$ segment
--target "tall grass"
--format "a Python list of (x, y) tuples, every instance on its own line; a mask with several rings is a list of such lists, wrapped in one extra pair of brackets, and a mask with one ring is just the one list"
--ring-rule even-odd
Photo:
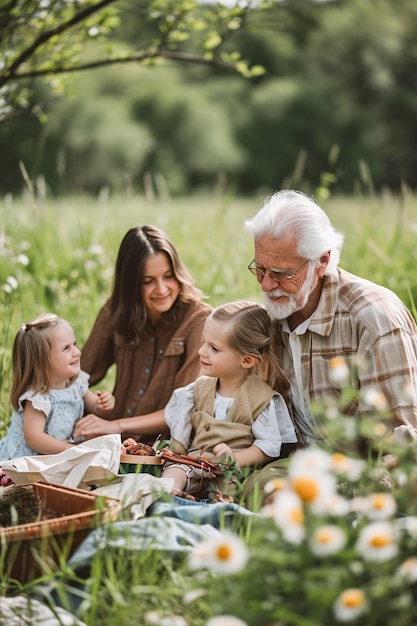
[[(75, 197), (61, 200), (38, 201), (30, 195), (18, 200), (5, 199), (0, 205), (0, 435), (9, 420), (10, 354), (14, 336), (22, 323), (44, 311), (52, 311), (67, 319), (73, 324), (80, 347), (87, 337), (99, 308), (110, 292), (114, 264), (121, 239), (128, 228), (136, 224), (153, 223), (169, 233), (197, 282), (213, 306), (228, 300), (250, 297), (261, 298), (261, 291), (256, 281), (246, 268), (253, 256), (253, 243), (242, 223), (263, 204), (264, 196), (242, 199), (214, 196), (149, 201), (143, 198), (116, 198), (105, 201)], [(323, 205), (336, 227), (346, 234), (341, 264), (348, 270), (391, 288), (403, 299), (414, 313), (417, 294), (417, 200), (404, 194), (400, 199), (389, 196), (378, 198), (332, 198)]]
[[(242, 225), (262, 204), (264, 196), (245, 199), (195, 196), (183, 199), (147, 201), (143, 198), (116, 198), (106, 201), (78, 198), (40, 202), (29, 196), (16, 201), (7, 199), (0, 204), (0, 435), (4, 434), (10, 418), (9, 400), (11, 347), (16, 331), (22, 323), (44, 311), (53, 311), (72, 322), (81, 348), (87, 337), (99, 308), (109, 294), (114, 264), (121, 239), (128, 228), (136, 224), (153, 223), (169, 233), (208, 301), (214, 306), (225, 301), (246, 297), (262, 298), (256, 279), (245, 269), (253, 257), (253, 241)], [(346, 234), (341, 264), (345, 269), (391, 288), (401, 297), (415, 315), (417, 299), (417, 199), (406, 195), (399, 199), (388, 196), (377, 198), (329, 198), (324, 206), (336, 227)], [(200, 625), (210, 614), (211, 607), (200, 604), (198, 609), (183, 607), (182, 602), (189, 580), (180, 558), (175, 562), (153, 553), (129, 554), (107, 550), (101, 560), (93, 565), (87, 588), (80, 593), (88, 626), (109, 625), (128, 626), (141, 623), (139, 616), (150, 610), (167, 606), (175, 614), (186, 616), (189, 624)], [(76, 589), (86, 581), (75, 579), (72, 583)], [(58, 593), (66, 596), (57, 577)], [(111, 374), (106, 383), (111, 388)]]

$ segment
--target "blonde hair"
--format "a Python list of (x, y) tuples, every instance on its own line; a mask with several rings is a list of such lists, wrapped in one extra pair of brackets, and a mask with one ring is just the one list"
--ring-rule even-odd
[(273, 349), (272, 334), (272, 322), (265, 307), (256, 300), (240, 300), (227, 303), (219, 306), (210, 313), (209, 318), (224, 323), (225, 327), (224, 339), (233, 352), (241, 356), (246, 355), (252, 356), (259, 360), (259, 364), (255, 368), (255, 372), (277, 391), (281, 393), (287, 392), (289, 388), (289, 381)]
[(18, 404), (20, 396), (28, 389), (32, 389), (34, 393), (46, 393), (52, 387), (52, 373), (51, 352), (53, 335), (58, 327), (68, 322), (54, 314), (46, 313), (22, 325), (15, 338), (12, 351), (12, 364), (13, 378), (10, 396), (11, 403), (15, 411), (19, 409)]

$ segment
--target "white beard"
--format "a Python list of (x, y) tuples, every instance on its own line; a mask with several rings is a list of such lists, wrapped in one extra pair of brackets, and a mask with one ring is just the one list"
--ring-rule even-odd
[[(269, 292), (264, 292), (264, 304), (269, 314), (272, 319), (282, 320), (287, 318), (297, 311), (302, 310), (307, 304), (310, 296), (315, 286), (315, 271), (316, 267), (310, 263), (308, 269), (304, 282), (299, 291), (294, 294), (289, 294), (281, 288), (275, 289)], [(281, 297), (285, 297), (285, 301), (281, 303), (270, 300), (274, 297)]]

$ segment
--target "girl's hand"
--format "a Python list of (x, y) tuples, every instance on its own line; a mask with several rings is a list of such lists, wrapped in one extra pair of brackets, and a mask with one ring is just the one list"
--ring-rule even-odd
[(101, 418), (93, 414), (88, 414), (76, 422), (73, 434), (74, 441), (80, 437), (84, 437), (84, 439), (90, 439), (97, 436), (112, 434), (122, 434), (117, 420), (109, 421)]
[(213, 454), (217, 457), (215, 458), (219, 458), (223, 455), (230, 455), (233, 459), (234, 457), (231, 447), (224, 443), (221, 443), (216, 445), (213, 449)]
[(114, 409), (115, 403), (115, 398), (110, 392), (106, 391), (96, 391), (97, 399), (97, 406), (99, 410), (106, 413), (110, 413)]

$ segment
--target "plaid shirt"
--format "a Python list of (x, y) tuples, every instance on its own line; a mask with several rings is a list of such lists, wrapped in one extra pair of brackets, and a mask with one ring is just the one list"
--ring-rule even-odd
[(291, 341), (299, 342), (300, 358), (300, 377), (305, 401), (302, 407), (297, 400), (297, 393), (293, 394), (294, 419), (302, 440), (309, 442), (309, 427), (314, 425), (314, 419), (308, 403), (321, 401), (326, 397), (340, 397), (342, 383), (335, 382), (330, 362), (334, 357), (342, 357), (351, 372), (348, 386), (361, 391), (344, 413), (351, 415), (360, 415), (373, 411), (369, 404), (370, 392), (382, 393), (394, 419), (395, 425), (410, 424), (417, 429), (417, 328), (413, 318), (403, 303), (392, 291), (338, 268), (336, 275), (326, 276), (317, 308), (307, 322), (290, 334), (286, 320), (274, 322), (274, 340), (281, 364), (296, 388), (297, 370), (292, 358)]

